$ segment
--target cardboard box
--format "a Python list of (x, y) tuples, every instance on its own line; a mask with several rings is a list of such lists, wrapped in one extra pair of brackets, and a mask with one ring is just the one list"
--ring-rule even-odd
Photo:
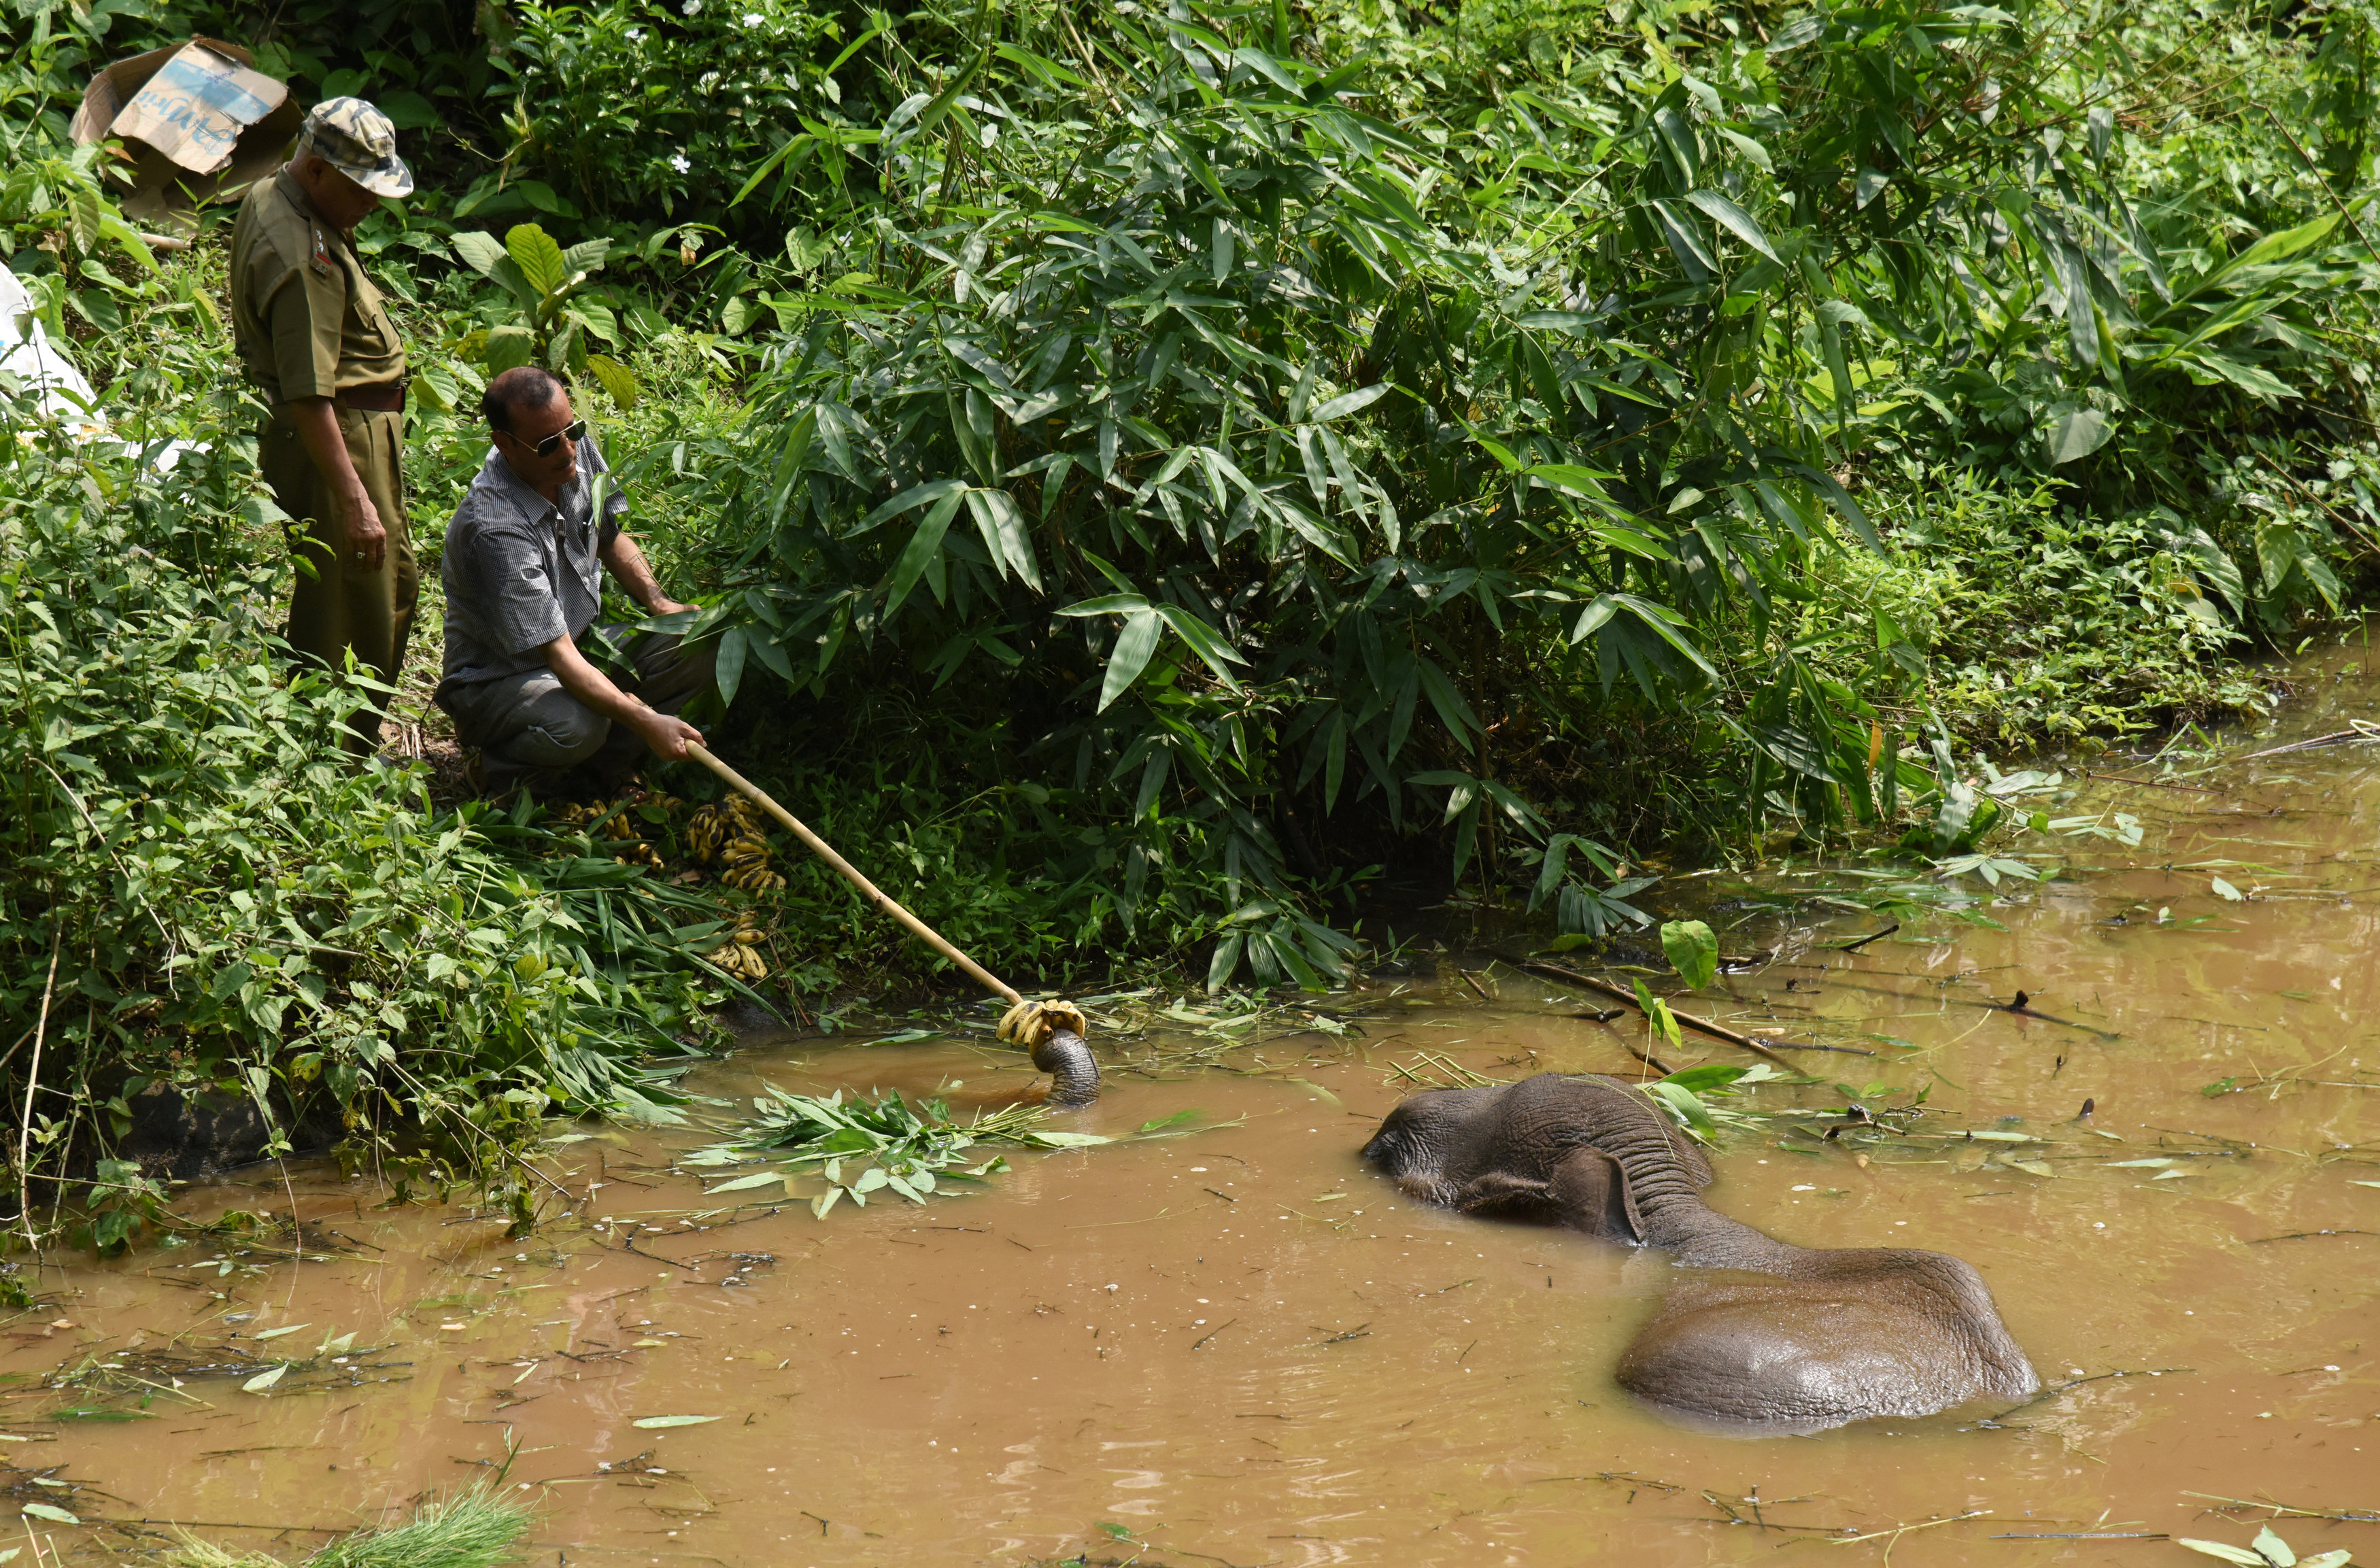
[(127, 213), (146, 222), (187, 222), (199, 204), (234, 196), (279, 166), (304, 117), (285, 84), (253, 69), (251, 54), (237, 45), (197, 36), (185, 43), (115, 62), (92, 79), (70, 128), (79, 143), (119, 136), (134, 158), (131, 196), (123, 203)]

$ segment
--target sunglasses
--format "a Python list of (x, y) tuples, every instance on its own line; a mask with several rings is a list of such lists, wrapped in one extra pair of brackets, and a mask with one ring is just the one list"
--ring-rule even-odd
[[(550, 457), (555, 454), (565, 440), (575, 444), (585, 440), (588, 426), (584, 419), (579, 419), (537, 442), (532, 448), (538, 458)], [(530, 444), (516, 435), (515, 440), (524, 445)]]

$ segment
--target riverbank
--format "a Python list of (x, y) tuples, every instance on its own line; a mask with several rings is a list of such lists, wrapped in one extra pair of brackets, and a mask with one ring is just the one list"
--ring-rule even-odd
[[(1763, 1557), (1777, 1534), (1894, 1543), (1897, 1562), (2061, 1562), (2080, 1532), (2144, 1563), (2180, 1535), (2244, 1543), (2270, 1502), (2303, 1511), (2277, 1526), (2301, 1552), (2370, 1545), (2371, 1355), (2351, 1277), (2380, 1177), (2380, 1060), (2359, 1049), (2380, 778), (2363, 747), (2243, 755), (2340, 728), (2380, 704), (2361, 650), (2334, 649), (2293, 667), (2302, 707), (2148, 785), (2089, 780), (2067, 809), (2136, 820), (2142, 842), (2034, 840), (2037, 881), (2010, 875), (1963, 913), (1903, 911), (1899, 930), (1840, 903), (1866, 881), (1862, 861), (1769, 865), (1691, 884), (1728, 950), (1767, 955), (1676, 1003), (1773, 1039), (1805, 1069), (1708, 1102), (1720, 1116), (1710, 1202), (1803, 1246), (1929, 1246), (1975, 1264), (2046, 1383), (2041, 1399), (1759, 1444), (1687, 1433), (1634, 1406), (1609, 1380), (1613, 1358), (1666, 1286), (1662, 1258), (1415, 1206), (1354, 1157), (1381, 1113), (1416, 1088), (1572, 1070), (1641, 1076), (1642, 1024), (1584, 1018), (1576, 992), (1459, 945), (1419, 969), (1259, 1016), (1173, 994), (1095, 1000), (1108, 1094), (1058, 1124), (1115, 1144), (1009, 1156), (969, 1194), (809, 1211), (820, 1180), (728, 1191), (745, 1167), (693, 1163), (760, 1091), (942, 1100), (961, 1120), (1026, 1100), (1031, 1070), (975, 1026), (762, 1041), (684, 1080), (708, 1126), (670, 1133), (550, 1124), (535, 1228), (515, 1235), (503, 1208), (376, 1207), (385, 1189), (302, 1162), (189, 1189), (176, 1207), (220, 1227), (107, 1264), (58, 1259), (0, 1362), (27, 1381), (6, 1428), (80, 1525), (40, 1525), (67, 1562), (138, 1548), (150, 1520), (210, 1520), (209, 1537), (297, 1545), (485, 1470), (534, 1506), (533, 1552), (747, 1563), (1093, 1560), (1475, 1562), (1481, 1553), (1600, 1551), (1677, 1564)], [(1691, 1033), (1676, 1066), (1751, 1059)]]

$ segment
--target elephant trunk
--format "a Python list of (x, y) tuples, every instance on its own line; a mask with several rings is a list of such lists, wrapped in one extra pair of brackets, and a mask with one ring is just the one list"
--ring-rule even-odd
[(1087, 1042), (1075, 1032), (1062, 1027), (1054, 1030), (1031, 1049), (1031, 1061), (1037, 1069), (1052, 1075), (1053, 1086), (1048, 1103), (1064, 1107), (1089, 1105), (1099, 1098), (1100, 1088), (1098, 1064)]

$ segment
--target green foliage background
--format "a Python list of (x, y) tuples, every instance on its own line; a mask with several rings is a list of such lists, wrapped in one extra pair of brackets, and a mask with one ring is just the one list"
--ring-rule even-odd
[[(407, 312), (427, 407), (414, 424), (417, 533), (431, 541), (481, 449), (467, 410), (488, 372), (532, 358), (573, 374), (674, 590), (698, 594), (731, 708), (716, 736), (930, 919), (1023, 978), (1155, 962), (1224, 983), (1327, 983), (1390, 910), (1449, 892), (1541, 909), (1572, 933), (1638, 924), (1648, 855), (1755, 852), (1775, 834), (1890, 845), (1962, 876), (2000, 818), (1967, 776), (1975, 748), (2075, 748), (2272, 700), (2252, 661), (2362, 605), (2380, 510), (2374, 399), (2371, 5), (1781, 6), (1490, 0), (1431, 8), (1349, 0), (1206, 6), (1112, 0), (889, 11), (732, 0), (672, 5), (18, 3), (0, 88), (0, 230), (13, 268), (115, 404), (165, 409), (215, 446), (204, 492), (76, 508), (83, 458), (38, 443), (15, 463), (0, 539), (12, 551), (154, 552), (121, 587), (162, 629), (123, 654), (169, 690), (214, 641), (261, 647), (270, 555), (241, 556), (237, 591), (166, 571), (169, 541), (252, 493), (221, 324), (220, 217), (162, 268), (115, 216), (97, 151), (69, 147), (63, 122), (91, 64), (190, 30), (245, 40), (306, 99), (360, 91), (392, 110), (423, 185), (358, 236)], [(292, 713), (169, 787), (307, 801), (293, 824), (382, 820), (426, 942), (452, 854), (504, 855), (486, 828), (406, 816), (405, 790), (310, 761), (328, 697), (248, 681), (242, 726)], [(244, 1062), (285, 1056), (303, 976), (219, 985), (230, 946), (148, 1026)], [(810, 988), (892, 959), (896, 946), (807, 866), (785, 901)], [(12, 772), (55, 876), (93, 872), (30, 721)], [(478, 1070), (518, 1076), (568, 1031), (508, 1003), (456, 1023)], [(383, 1031), (351, 991), (330, 1007), (325, 1061), (364, 1061)], [(490, 929), (504, 963), (551, 936), (545, 883)], [(91, 974), (151, 964), (124, 881)], [(128, 824), (168, 793), (130, 753), (100, 764)], [(12, 929), (15, 1019), (50, 927), (29, 893)], [(583, 951), (591, 1009), (634, 977)], [(133, 724), (102, 686), (67, 723)], [(44, 565), (11, 601), (32, 650)], [(154, 491), (126, 457), (110, 484)]]

